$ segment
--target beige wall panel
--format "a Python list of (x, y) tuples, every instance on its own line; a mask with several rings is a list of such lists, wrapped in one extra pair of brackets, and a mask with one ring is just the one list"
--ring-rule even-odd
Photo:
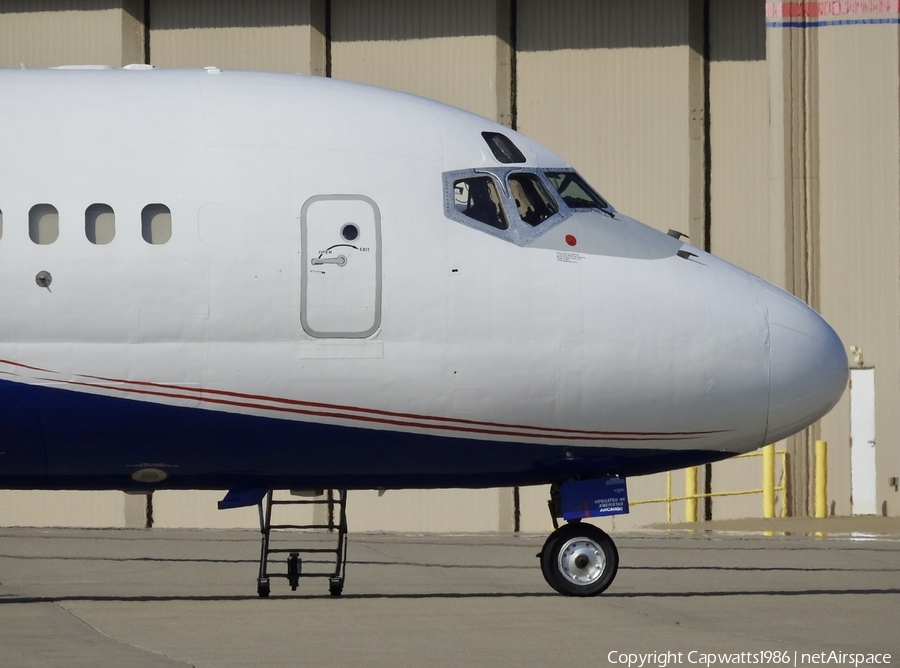
[(710, 4), (710, 59), (711, 233), (711, 252), (764, 278), (768, 272), (768, 227), (765, 222), (768, 216), (768, 146), (767, 141), (769, 114), (763, 4), (755, 0), (721, 0)]
[(150, 0), (150, 62), (157, 67), (194, 67), (215, 66), (232, 69), (278, 71), (325, 75), (324, 0), (260, 0), (256, 2), (203, 0)]
[[(348, 511), (350, 530), (358, 532), (386, 531), (417, 532), (491, 532), (511, 530), (511, 521), (506, 517), (508, 489), (490, 490), (391, 490), (379, 497), (376, 491), (354, 491), (349, 494)], [(124, 527), (137, 528), (144, 527), (146, 497), (104, 492), (0, 491), (0, 526)], [(160, 490), (153, 494), (153, 519), (155, 528), (258, 528), (258, 514), (255, 507), (219, 511), (216, 503), (224, 497), (224, 491), (186, 491)], [(549, 485), (520, 488), (521, 531), (525, 533), (549, 534), (552, 528), (547, 505)], [(593, 521), (608, 530), (627, 530), (666, 522), (666, 505), (658, 504), (633, 506), (630, 514)], [(628, 479), (629, 495), (632, 500), (663, 498), (666, 492), (666, 474)], [(308, 508), (286, 510), (291, 521), (311, 521), (313, 510)], [(684, 490), (684, 472), (676, 470), (673, 474), (673, 496), (683, 495)], [(674, 502), (672, 506), (673, 522), (684, 521), (684, 502)]]
[[(762, 457), (733, 458), (712, 464), (712, 492), (716, 494), (724, 494), (762, 489), (763, 483)], [(712, 508), (712, 520), (756, 517), (763, 517), (763, 498), (761, 493), (713, 497)], [(776, 459), (776, 485), (784, 485), (786, 473), (782, 467), (781, 454)], [(777, 492), (776, 497), (776, 515), (780, 516), (782, 504), (785, 500), (784, 492)], [(704, 483), (704, 469), (700, 467), (698, 487), (702, 490)], [(776, 450), (781, 451), (786, 449), (785, 441), (776, 444)], [(704, 513), (702, 500), (698, 514), (702, 518)]]
[[(889, 477), (900, 475), (900, 450), (897, 446), (900, 422), (900, 278), (900, 138), (898, 96), (900, 81), (897, 25), (830, 26), (819, 30), (821, 233), (821, 302), (823, 314), (835, 326), (845, 345), (863, 348), (865, 365), (875, 367), (876, 385), (877, 494), (879, 510), (885, 501), (889, 515), (900, 515), (900, 494), (887, 484)], [(849, 514), (849, 402), (846, 396), (834, 413), (823, 421), (822, 433), (830, 442), (830, 485), (838, 514)]]
[(691, 54), (689, 46), (688, 1), (652, 0), (594, 2), (590, 0), (523, 0), (518, 7), (518, 129), (566, 157), (616, 208), (664, 231), (670, 227), (687, 232), (690, 214), (691, 106), (689, 96)]
[[(828, 464), (827, 481), (827, 506), (829, 514), (844, 516), (851, 514), (850, 420), (849, 389), (832, 411), (820, 421), (821, 437), (828, 444), (827, 451)], [(896, 503), (888, 509), (890, 514), (898, 515)], [(850, 363), (853, 364), (853, 358), (850, 354)], [(830, 321), (834, 324), (834, 319), (828, 316)], [(849, 343), (844, 339), (845, 346)]]
[[(354, 532), (391, 531), (429, 532), (479, 532), (500, 530), (500, 489), (483, 490), (390, 490), (380, 497), (376, 491), (353, 491), (349, 492), (347, 508), (349, 529)], [(205, 491), (157, 491), (153, 497), (154, 528), (204, 527), (217, 528), (258, 528), (258, 513), (255, 507), (219, 511), (216, 503), (223, 498), (225, 492)], [(313, 511), (309, 508), (276, 508), (275, 521), (311, 520)]]
[(332, 75), (336, 78), (362, 82), (424, 96), (462, 108), (503, 123), (509, 123), (510, 103), (509, 45), (506, 39), (509, 29), (508, 1), (503, 0), (332, 0)]
[(381, 497), (374, 491), (351, 492), (347, 508), (350, 531), (459, 532), (499, 531), (500, 493), (495, 489), (481, 490), (389, 490)]
[[(711, 252), (764, 278), (769, 272), (770, 233), (768, 223), (768, 143), (769, 113), (764, 4), (756, 0), (720, 0), (710, 4), (710, 56), (709, 71)], [(728, 460), (714, 464), (712, 470), (712, 492), (738, 491), (762, 486), (761, 460)], [(712, 502), (713, 519), (763, 516), (761, 495), (715, 497)], [(699, 485), (703, 489), (705, 473), (701, 467)], [(698, 515), (703, 516), (704, 506), (701, 500)]]
[[(748, 457), (734, 458), (713, 464), (713, 493), (723, 494), (763, 489), (763, 464), (761, 456)], [(715, 496), (712, 501), (712, 520), (718, 520), (754, 517), (763, 518), (763, 496), (761, 492), (756, 493), (731, 496)], [(782, 466), (781, 455), (776, 455), (775, 470), (775, 483), (777, 487), (784, 484), (786, 473)], [(784, 498), (784, 492), (776, 492), (776, 517), (781, 515)], [(701, 466), (699, 473), (699, 487), (702, 492), (704, 471)], [(703, 501), (700, 501), (698, 516), (703, 517)], [(776, 444), (776, 451), (784, 450), (784, 443)]]
[[(511, 522), (506, 516), (507, 496), (511, 497), (511, 489), (489, 489), (485, 490), (388, 490), (382, 497), (375, 491), (350, 491), (347, 508), (350, 532), (396, 531), (401, 532), (511, 532)], [(193, 491), (157, 491), (153, 497), (154, 526), (158, 528), (183, 528), (194, 527), (255, 529), (259, 526), (256, 507), (218, 511), (216, 503), (224, 496), (224, 492)], [(549, 485), (520, 488), (521, 528), (522, 533), (550, 534), (552, 526), (547, 505)], [(667, 521), (665, 504), (634, 506), (629, 515), (593, 521), (599, 526), (612, 530), (627, 530)], [(634, 500), (665, 497), (666, 484), (665, 473), (653, 476), (629, 479), (629, 494)], [(276, 522), (287, 517), (292, 521), (311, 521), (313, 517), (311, 509), (277, 510)], [(684, 474), (680, 471), (673, 474), (673, 493), (680, 496), (684, 490)], [(673, 505), (673, 521), (679, 522), (684, 520), (684, 504), (676, 501)]]
[[(611, 517), (595, 522), (601, 527), (607, 522), (610, 529), (620, 531), (635, 529), (658, 524), (667, 524), (667, 504), (658, 501), (667, 497), (667, 473), (629, 478), (627, 482), (630, 502), (656, 500), (657, 502), (631, 505), (629, 514)], [(684, 496), (684, 474), (683, 469), (671, 472), (671, 492), (673, 497)], [(681, 522), (685, 520), (685, 505), (683, 501), (671, 502), (672, 522)]]
[(790, 224), (788, 194), (791, 170), (791, 154), (790, 143), (792, 135), (790, 118), (791, 82), (790, 78), (792, 30), (776, 28), (767, 30), (766, 42), (767, 50), (766, 59), (767, 69), (769, 117), (768, 140), (769, 213), (767, 220), (769, 245), (768, 260), (768, 270), (761, 275), (778, 287), (790, 289), (788, 281), (788, 262), (785, 238)]
[(0, 526), (67, 527), (105, 528), (110, 527), (120, 528), (125, 526), (124, 493), (116, 491), (94, 492), (59, 491), (16, 491), (0, 490)]
[(120, 67), (127, 64), (144, 61), (144, 50), (141, 2), (134, 0), (44, 0), (37, 2), (26, 0), (5, 0), (0, 6), (0, 67), (19, 67), (40, 68), (64, 65), (90, 64)]
[(192, 527), (215, 528), (259, 528), (258, 512), (256, 507), (218, 510), (217, 504), (225, 495), (225, 491), (191, 490), (160, 490), (153, 493), (153, 527), (158, 528), (188, 528)]
[(537, 485), (537, 486), (520, 487), (520, 530), (525, 533), (548, 533), (553, 530), (547, 503), (549, 496), (550, 485)]
[[(763, 275), (777, 285), (786, 289), (819, 310), (819, 286), (819, 165), (818, 30), (772, 27), (767, 30), (767, 62), (769, 89), (769, 215), (767, 221), (769, 229), (769, 270)], [(814, 440), (819, 436), (819, 425), (815, 424), (786, 440), (792, 491), (789, 498), (789, 513), (798, 516), (810, 515), (813, 511)]]

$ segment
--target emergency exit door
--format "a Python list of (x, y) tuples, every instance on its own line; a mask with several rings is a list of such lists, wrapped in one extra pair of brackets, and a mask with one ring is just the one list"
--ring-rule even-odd
[(303, 206), (301, 212), (301, 325), (309, 335), (319, 338), (364, 338), (373, 334), (380, 326), (382, 301), (381, 294), (381, 242), (380, 213), (374, 201), (362, 195), (323, 195), (310, 198)]

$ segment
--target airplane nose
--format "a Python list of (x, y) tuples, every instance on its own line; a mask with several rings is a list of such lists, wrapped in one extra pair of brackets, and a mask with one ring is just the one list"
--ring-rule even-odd
[(765, 442), (771, 443), (795, 433), (825, 415), (839, 400), (847, 384), (849, 370), (844, 346), (836, 333), (821, 316), (800, 300), (782, 291), (767, 285), (766, 298), (768, 312), (770, 347), (769, 353), (770, 373), (768, 426)]

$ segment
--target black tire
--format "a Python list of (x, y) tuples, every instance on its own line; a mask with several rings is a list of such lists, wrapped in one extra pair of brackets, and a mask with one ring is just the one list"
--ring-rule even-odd
[(257, 589), (258, 596), (264, 598), (269, 596), (270, 592), (270, 583), (267, 581), (259, 581)]
[(343, 582), (335, 578), (330, 580), (329, 585), (329, 592), (332, 597), (337, 597), (341, 595), (343, 590)]
[(552, 573), (551, 564), (552, 562), (549, 556), (554, 550), (556, 541), (558, 537), (558, 529), (549, 535), (541, 551), (538, 555), (540, 562), (542, 574), (545, 580), (553, 589), (559, 593), (564, 594), (565, 592), (559, 588)]
[(585, 597), (599, 594), (608, 588), (614, 579), (618, 568), (618, 552), (612, 540), (605, 532), (594, 526), (586, 523), (570, 523), (554, 531), (548, 538), (541, 553), (541, 569), (547, 583), (555, 590), (564, 595)]

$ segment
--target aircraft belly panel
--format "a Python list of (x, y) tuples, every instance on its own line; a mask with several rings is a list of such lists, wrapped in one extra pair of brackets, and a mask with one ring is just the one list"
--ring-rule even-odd
[(380, 215), (376, 204), (368, 197), (351, 195), (327, 195), (313, 197), (304, 205), (301, 215), (302, 268), (301, 273), (301, 320), (303, 328), (309, 335), (319, 338), (363, 338), (371, 335), (379, 328), (381, 317), (381, 242)]
[[(196, 408), (64, 389), (58, 386), (34, 385), (0, 379), (0, 394), (13, 393), (32, 416), (42, 424), (46, 446), (46, 469), (40, 457), (27, 466), (0, 469), (0, 488), (89, 489), (214, 489), (248, 487), (337, 487), (357, 489), (384, 487), (485, 487), (542, 483), (576, 477), (601, 477), (612, 473), (633, 476), (719, 459), (746, 448), (739, 434), (733, 435), (733, 450), (712, 452), (703, 447), (710, 436), (721, 438), (720, 434), (617, 434), (584, 440), (577, 434), (568, 434), (565, 446), (538, 442), (530, 432), (504, 440), (485, 439), (482, 432), (498, 428), (461, 422), (450, 429), (389, 429), (365, 420), (345, 420), (343, 424), (285, 418), (281, 411), (267, 415)], [(33, 441), (34, 429), (5, 440), (6, 447), (28, 447)], [(157, 474), (150, 480), (141, 475), (149, 470)]]
[(17, 391), (18, 384), (0, 380), (0, 444), (0, 478), (23, 476), (42, 476), (46, 474), (46, 458), (43, 434), (39, 413), (26, 403)]

